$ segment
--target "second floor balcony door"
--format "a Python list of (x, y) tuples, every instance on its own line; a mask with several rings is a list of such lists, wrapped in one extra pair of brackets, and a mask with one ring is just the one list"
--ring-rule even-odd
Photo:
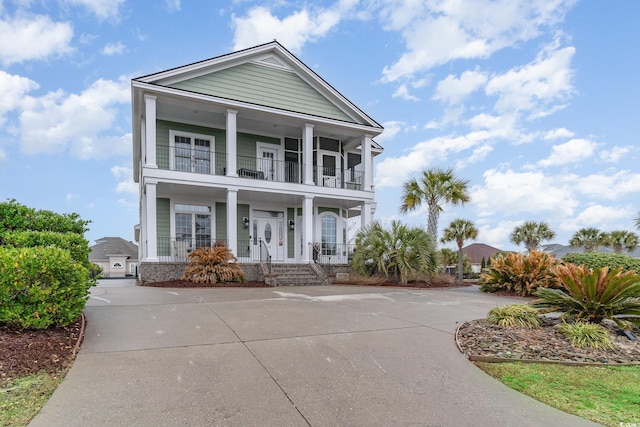
[(211, 145), (211, 140), (187, 136), (175, 135), (174, 140), (174, 169), (178, 171), (191, 172), (203, 174), (211, 174), (211, 162), (212, 158)]
[(278, 180), (277, 177), (277, 150), (268, 148), (260, 148), (258, 162), (259, 162), (258, 169), (263, 173), (264, 179), (274, 181)]
[(319, 169), (321, 173), (321, 179), (320, 181), (322, 186), (326, 187), (339, 188), (341, 185), (340, 156), (334, 153), (321, 153), (321, 164)]

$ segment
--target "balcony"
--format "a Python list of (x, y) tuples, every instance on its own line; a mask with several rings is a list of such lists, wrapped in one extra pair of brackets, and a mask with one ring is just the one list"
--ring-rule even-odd
[[(200, 174), (226, 176), (227, 172), (227, 153), (212, 152), (206, 149), (192, 149), (180, 147), (157, 146), (157, 162), (160, 169)], [(239, 178), (288, 183), (303, 184), (306, 165), (302, 163), (276, 160), (269, 158), (262, 158), (243, 156), (236, 156), (236, 173)], [(313, 166), (313, 181), (317, 186), (355, 190), (362, 190), (364, 186), (364, 172), (353, 169), (343, 169), (332, 167)]]

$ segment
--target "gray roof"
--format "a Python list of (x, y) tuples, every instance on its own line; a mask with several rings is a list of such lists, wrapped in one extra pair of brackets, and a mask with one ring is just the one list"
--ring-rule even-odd
[(111, 256), (126, 256), (130, 259), (138, 259), (138, 246), (135, 244), (119, 237), (105, 237), (97, 240), (95, 245), (91, 247), (91, 251), (88, 258), (92, 261), (107, 260)]
[[(584, 253), (585, 251), (584, 247), (572, 247), (568, 245), (556, 244), (547, 244), (545, 245), (541, 245), (540, 249), (546, 252), (551, 254), (555, 254), (557, 259), (560, 259), (569, 253)], [(614, 252), (610, 248), (600, 247), (597, 252), (610, 253)], [(632, 254), (627, 254), (632, 256)]]

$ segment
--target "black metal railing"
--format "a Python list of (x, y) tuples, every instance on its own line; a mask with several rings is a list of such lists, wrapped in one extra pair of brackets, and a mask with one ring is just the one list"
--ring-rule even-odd
[(156, 147), (156, 160), (159, 168), (169, 170), (212, 175), (224, 175), (227, 161), (227, 157), (225, 153), (213, 152), (204, 147), (189, 148), (160, 145)]
[(326, 242), (322, 243), (312, 243), (310, 249), (312, 254), (312, 258), (315, 263), (326, 265), (345, 265), (349, 264), (356, 249), (355, 244), (329, 243)]
[[(195, 237), (157, 237), (157, 253), (159, 261), (164, 262), (186, 262), (190, 253), (197, 248), (204, 247), (212, 247), (217, 245), (228, 246), (228, 239), (216, 239), (209, 236), (197, 236)], [(240, 262), (261, 262), (261, 255), (259, 250), (253, 251), (252, 240), (248, 239), (237, 239), (237, 252), (236, 256)]]
[(270, 274), (271, 272), (271, 256), (269, 252), (268, 248), (265, 243), (262, 239), (259, 239), (259, 253), (260, 255), (259, 260), (261, 264), (266, 262), (267, 269)]

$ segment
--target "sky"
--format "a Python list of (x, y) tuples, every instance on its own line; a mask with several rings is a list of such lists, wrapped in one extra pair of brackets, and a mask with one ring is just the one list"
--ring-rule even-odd
[(395, 218), (413, 226), (427, 226), (426, 208), (401, 215), (402, 183), (432, 167), (452, 168), (456, 176), (469, 181), (470, 202), (460, 207), (445, 206), (439, 222), (441, 231), (456, 217), (471, 220), (479, 231), (477, 241), (505, 250), (524, 250), (509, 242), (509, 234), (524, 221), (545, 221), (556, 234), (553, 243), (565, 244), (580, 227), (636, 231), (632, 222), (640, 209), (640, 107), (640, 25), (640, 3), (636, 0), (593, 1), (579, 0), (424, 0), (232, 1), (158, 0), (154, 2), (125, 0), (0, 0), (0, 200), (14, 199), (27, 206), (64, 213), (75, 212), (91, 222), (88, 241), (115, 235), (132, 241), (138, 218), (138, 186), (133, 183), (130, 79), (276, 40), (386, 129), (376, 140), (385, 150), (375, 161), (376, 218), (386, 224)]

